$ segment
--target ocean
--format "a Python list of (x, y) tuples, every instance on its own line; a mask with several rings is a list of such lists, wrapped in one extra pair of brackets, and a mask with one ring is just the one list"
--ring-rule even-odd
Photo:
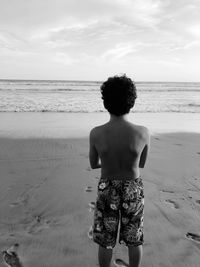
[[(100, 87), (103, 82), (95, 81), (76, 81), (54, 80), (0, 80), (0, 112), (87, 112), (105, 112), (101, 98)], [(136, 82), (137, 91), (138, 97), (136, 101), (135, 106), (132, 112), (150, 112), (154, 113), (165, 112), (194, 113), (200, 113), (200, 83), (196, 82), (143, 82)]]

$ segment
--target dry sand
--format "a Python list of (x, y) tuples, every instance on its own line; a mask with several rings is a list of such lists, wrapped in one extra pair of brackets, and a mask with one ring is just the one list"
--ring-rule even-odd
[[(92, 222), (93, 213), (88, 203), (95, 201), (99, 170), (90, 170), (88, 159), (88, 140), (87, 136), (90, 129), (97, 124), (105, 122), (106, 114), (62, 114), (6, 113), (0, 115), (1, 126), (0, 135), (0, 245), (0, 251), (6, 250), (15, 243), (19, 243), (18, 254), (24, 267), (63, 267), (78, 266), (92, 267), (97, 266), (97, 246), (88, 238), (87, 233)], [(141, 171), (145, 189), (145, 215), (144, 234), (145, 240), (143, 257), (141, 267), (198, 267), (200, 260), (199, 256), (200, 241), (200, 131), (197, 127), (200, 118), (199, 114), (176, 114), (172, 116), (168, 114), (136, 114), (130, 119), (139, 123), (146, 124), (152, 132), (150, 155), (145, 169)], [(113, 259), (120, 258), (127, 260), (127, 248), (117, 244), (113, 254)], [(1, 254), (0, 265), (4, 267)], [(92, 190), (85, 191), (88, 186)]]

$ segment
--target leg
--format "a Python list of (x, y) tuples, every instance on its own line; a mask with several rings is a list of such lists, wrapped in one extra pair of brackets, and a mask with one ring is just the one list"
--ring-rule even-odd
[[(144, 241), (143, 230), (144, 205), (143, 183), (141, 179), (137, 178), (136, 180), (132, 180), (124, 182), (123, 195), (123, 201), (126, 205), (122, 204), (121, 215), (121, 219), (120, 240), (123, 241), (128, 246), (129, 258), (129, 267), (139, 267), (142, 257), (142, 245)], [(127, 205), (127, 200), (129, 201)]]
[(140, 246), (130, 246), (128, 247), (129, 257), (129, 267), (139, 267), (141, 261), (142, 255), (142, 245), (138, 245)]
[(110, 267), (110, 263), (112, 258), (112, 249), (107, 249), (99, 245), (98, 257), (99, 261), (99, 266), (102, 267)]
[(118, 202), (120, 203), (119, 197), (117, 194), (117, 191), (113, 183), (107, 179), (102, 179), (102, 177), (98, 185), (98, 193), (94, 215), (93, 239), (93, 241), (99, 244), (98, 257), (100, 267), (110, 267), (112, 256), (112, 249), (115, 245), (118, 231), (119, 217)]

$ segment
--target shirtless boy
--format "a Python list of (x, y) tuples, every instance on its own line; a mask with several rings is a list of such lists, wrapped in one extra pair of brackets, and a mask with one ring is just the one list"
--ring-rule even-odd
[(127, 117), (130, 110), (134, 105), (137, 96), (135, 85), (132, 80), (125, 75), (111, 77), (101, 85), (101, 92), (104, 106), (110, 114), (110, 120), (106, 123), (100, 126), (93, 128), (90, 133), (90, 150), (89, 154), (90, 164), (92, 169), (101, 168), (101, 177), (98, 184), (97, 198), (94, 215), (93, 240), (99, 245), (98, 258), (100, 267), (109, 267), (112, 256), (112, 250), (116, 243), (118, 228), (120, 225), (119, 236), (119, 243), (124, 244), (128, 247), (129, 259), (129, 267), (139, 267), (142, 258), (143, 232), (144, 200), (143, 185), (140, 173), (140, 168), (144, 168), (149, 148), (149, 134), (147, 128), (130, 123)]

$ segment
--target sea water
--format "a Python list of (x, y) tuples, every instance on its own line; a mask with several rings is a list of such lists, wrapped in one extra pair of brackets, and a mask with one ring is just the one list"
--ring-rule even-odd
[[(100, 87), (103, 82), (95, 81), (76, 81), (54, 80), (0, 80), (0, 111), (3, 112), (71, 112), (105, 112), (101, 98)], [(133, 112), (152, 112), (150, 113), (167, 112), (196, 113), (200, 113), (200, 83), (196, 82), (193, 83), (189, 82), (137, 82), (136, 84), (138, 97)]]

